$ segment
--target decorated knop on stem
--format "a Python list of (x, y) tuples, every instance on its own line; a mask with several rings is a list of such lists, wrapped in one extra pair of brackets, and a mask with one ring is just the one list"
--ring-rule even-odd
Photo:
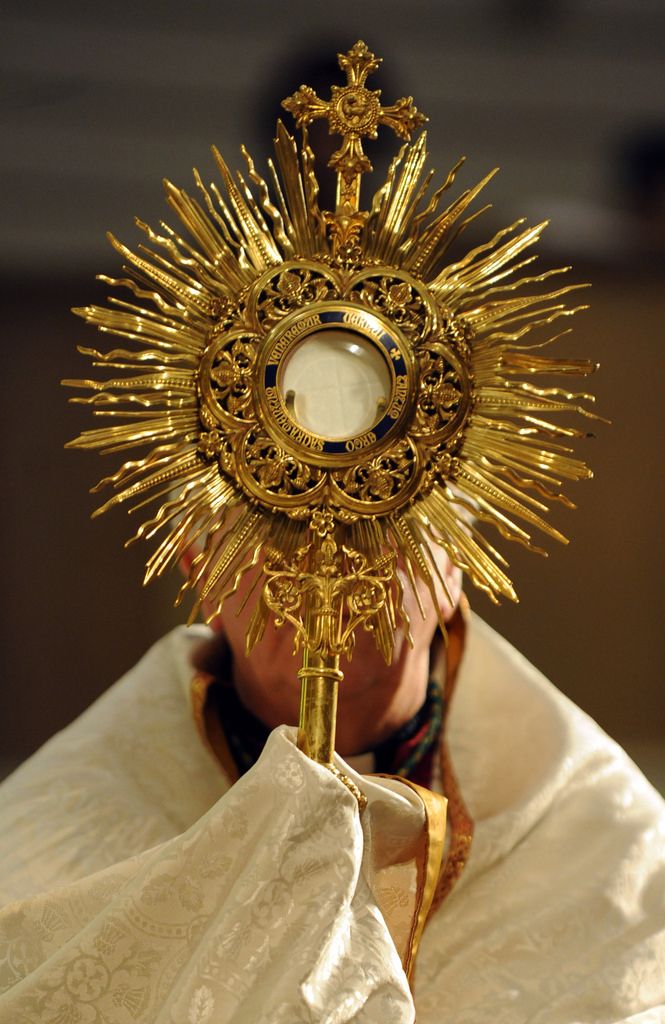
[[(304, 85), (284, 104), (304, 130), (300, 147), (280, 121), (266, 180), (243, 148), (247, 172), (232, 174), (216, 148), (213, 152), (223, 189), (195, 174), (196, 197), (166, 182), (166, 200), (182, 224), (183, 235), (163, 222), (157, 231), (137, 221), (146, 238), (139, 255), (109, 236), (125, 262), (124, 277), (101, 279), (116, 289), (108, 304), (74, 311), (121, 342), (107, 351), (82, 347), (104, 378), (65, 382), (89, 393), (75, 399), (109, 422), (71, 441), (72, 447), (113, 452), (142, 451), (94, 487), (113, 491), (95, 515), (124, 502), (144, 516), (132, 540), (160, 538), (147, 563), (146, 581), (174, 566), (194, 544), (199, 548), (179, 597), (194, 591), (193, 619), (204, 603), (211, 619), (248, 576), (256, 602), (247, 637), (248, 648), (260, 641), (270, 616), (278, 626), (288, 622), (303, 653), (300, 745), (319, 761), (331, 765), (339, 658), (351, 656), (356, 629), (370, 630), (386, 660), (390, 660), (397, 623), (410, 635), (397, 558), (424, 614), (416, 582), (423, 581), (438, 611), (437, 588), (447, 589), (434, 552), (440, 547), (493, 600), (516, 597), (502, 557), (484, 533), (487, 527), (538, 552), (532, 532), (565, 539), (546, 519), (552, 502), (571, 507), (561, 483), (592, 475), (570, 446), (585, 431), (555, 422), (558, 414), (572, 411), (589, 420), (591, 395), (538, 383), (539, 376), (588, 374), (596, 368), (589, 361), (548, 357), (551, 325), (585, 307), (568, 307), (565, 297), (578, 286), (548, 284), (565, 270), (524, 273), (535, 257), (527, 254), (544, 228), (518, 221), (451, 261), (449, 245), (476, 216), (470, 207), (492, 175), (446, 203), (460, 164), (432, 191), (426, 165), (425, 134), (403, 146), (366, 209), (359, 208), (362, 176), (370, 167), (361, 142), (385, 124), (407, 141), (424, 119), (408, 97), (386, 108), (364, 82), (379, 62), (361, 41), (338, 60), (348, 79), (325, 102)], [(339, 178), (336, 210), (322, 211), (306, 126), (321, 116), (343, 140), (329, 163)]]

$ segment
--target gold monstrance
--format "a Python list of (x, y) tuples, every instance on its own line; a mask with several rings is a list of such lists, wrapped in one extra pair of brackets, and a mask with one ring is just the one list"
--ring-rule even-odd
[[(200, 546), (180, 595), (195, 590), (194, 619), (204, 601), (211, 620), (247, 574), (253, 576), (256, 603), (247, 636), (247, 650), (261, 639), (271, 613), (277, 626), (290, 623), (302, 653), (299, 745), (313, 759), (332, 768), (340, 656), (351, 657), (356, 629), (371, 631), (383, 656), (390, 662), (398, 617), (409, 632), (396, 565), (398, 557), (418, 601), (417, 579), (423, 580), (437, 609), (437, 586), (447, 590), (433, 553), (440, 546), (492, 600), (516, 597), (502, 558), (481, 531), (489, 523), (504, 537), (532, 548), (531, 528), (565, 540), (543, 517), (552, 501), (571, 504), (559, 491), (562, 482), (592, 475), (568, 445), (584, 432), (552, 423), (551, 415), (572, 410), (588, 418), (591, 396), (535, 383), (539, 374), (588, 374), (596, 368), (588, 361), (546, 358), (541, 350), (555, 338), (526, 342), (529, 334), (575, 312), (561, 300), (577, 285), (543, 291), (540, 284), (560, 271), (518, 276), (536, 257), (523, 255), (544, 228), (516, 222), (452, 263), (446, 258), (450, 243), (476, 215), (467, 212), (491, 175), (446, 205), (459, 163), (436, 191), (430, 188), (424, 133), (412, 144), (411, 136), (426, 120), (408, 97), (386, 107), (365, 82), (380, 62), (361, 41), (338, 61), (348, 80), (325, 101), (305, 85), (283, 103), (303, 132), (300, 146), (279, 121), (266, 181), (243, 148), (247, 174), (232, 174), (216, 148), (212, 150), (225, 188), (205, 185), (195, 170), (196, 198), (166, 181), (166, 198), (185, 228), (186, 238), (164, 223), (158, 232), (138, 221), (148, 239), (139, 256), (109, 236), (127, 263), (125, 278), (100, 278), (130, 295), (74, 311), (127, 346), (106, 351), (80, 349), (110, 374), (103, 380), (66, 381), (93, 394), (79, 399), (112, 423), (83, 433), (70, 446), (112, 452), (148, 449), (99, 483), (115, 492), (95, 514), (127, 501), (136, 509), (153, 502), (152, 511), (132, 539), (162, 537), (147, 563), (146, 582), (172, 566), (195, 544)], [(361, 176), (372, 169), (362, 146), (384, 124), (406, 141), (366, 210), (360, 208)], [(328, 163), (337, 175), (336, 209), (322, 211), (307, 127), (318, 117), (343, 141)]]

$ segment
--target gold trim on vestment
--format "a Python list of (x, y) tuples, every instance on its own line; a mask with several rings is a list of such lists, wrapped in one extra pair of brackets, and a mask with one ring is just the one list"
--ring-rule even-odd
[(420, 799), (424, 807), (425, 819), (421, 843), (423, 847), (422, 856), (417, 857), (418, 885), (411, 930), (408, 945), (403, 958), (403, 968), (410, 982), (420, 942), (435, 894), (440, 872), (445, 843), (447, 808), (447, 799), (442, 795), (429, 790), (401, 777), (387, 776), (393, 778), (409, 787)]
[(209, 691), (211, 686), (215, 681), (215, 677), (207, 672), (200, 671), (193, 677), (190, 688), (190, 694), (191, 706), (195, 724), (200, 737), (207, 748), (226, 774), (231, 785), (238, 781), (240, 774), (228, 744), (224, 730), (209, 698)]
[(430, 909), (430, 914), (436, 911), (453, 888), (462, 873), (470, 855), (474, 832), (474, 821), (464, 801), (453, 766), (448, 744), (446, 727), (465, 646), (467, 625), (470, 617), (470, 608), (466, 596), (462, 593), (457, 610), (447, 627), (447, 640), (445, 653), (444, 708), (440, 746), (441, 781), (443, 791), (449, 801), (447, 813), (450, 839), (446, 858), (441, 870)]

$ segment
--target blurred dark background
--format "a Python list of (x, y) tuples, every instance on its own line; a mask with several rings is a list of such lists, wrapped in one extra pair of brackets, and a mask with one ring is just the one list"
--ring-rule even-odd
[[(89, 487), (107, 468), (98, 457), (63, 451), (64, 442), (89, 423), (85, 413), (68, 406), (58, 380), (90, 373), (74, 346), (97, 343), (95, 333), (69, 314), (69, 307), (104, 299), (95, 272), (117, 273), (119, 261), (104, 239), (106, 229), (135, 244), (134, 213), (153, 225), (172, 218), (161, 197), (162, 176), (189, 188), (193, 163), (211, 177), (210, 143), (217, 143), (231, 166), (239, 166), (241, 142), (260, 158), (267, 153), (280, 100), (304, 81), (326, 94), (325, 83), (344, 81), (330, 56), (361, 38), (386, 62), (370, 86), (382, 88), (385, 103), (410, 93), (429, 118), (431, 161), (442, 177), (462, 152), (469, 157), (460, 188), (472, 184), (497, 163), (503, 170), (487, 192), (494, 208), (482, 218), (470, 243), (521, 216), (553, 219), (542, 248), (542, 266), (575, 263), (575, 280), (592, 280), (591, 310), (577, 318), (574, 337), (560, 351), (599, 360), (603, 367), (592, 383), (600, 412), (614, 422), (582, 447), (597, 477), (572, 489), (580, 509), (556, 519), (573, 540), (545, 561), (518, 551), (508, 552), (522, 604), (494, 610), (483, 596), (471, 594), (472, 605), (622, 743), (659, 785), (665, 785), (664, 721), (660, 634), (663, 624), (663, 356), (665, 237), (665, 6), (661, 0), (385, 0), (329, 4), (152, 0), (99, 6), (72, 0), (67, 5), (33, 2), (5, 4), (0, 36), (2, 91), (0, 95), (3, 313), (0, 469), (3, 563), (0, 680), (0, 768), (7, 771), (84, 708), (184, 613), (171, 609), (176, 579), (140, 588), (145, 549), (121, 549), (131, 527), (121, 510), (91, 524)], [(380, 170), (392, 149), (387, 150), (370, 153)]]

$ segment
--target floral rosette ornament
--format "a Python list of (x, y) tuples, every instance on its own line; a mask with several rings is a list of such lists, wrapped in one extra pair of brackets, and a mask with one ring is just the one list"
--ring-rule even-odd
[[(154, 503), (133, 539), (161, 537), (147, 564), (146, 581), (172, 567), (194, 543), (199, 547), (182, 592), (195, 591), (194, 617), (204, 600), (212, 618), (248, 573), (254, 576), (255, 607), (247, 647), (260, 640), (268, 618), (291, 623), (304, 653), (303, 681), (320, 673), (339, 680), (339, 656), (351, 656), (355, 629), (370, 629), (388, 661), (399, 617), (408, 631), (396, 563), (398, 558), (414, 591), (420, 577), (438, 607), (436, 587), (446, 588), (433, 553), (438, 546), (492, 599), (516, 597), (502, 558), (483, 534), (488, 523), (503, 537), (533, 548), (532, 530), (565, 540), (545, 519), (550, 502), (571, 503), (559, 492), (562, 482), (592, 475), (568, 445), (584, 432), (554, 423), (553, 415), (573, 411), (589, 418), (591, 396), (537, 383), (539, 375), (591, 373), (596, 367), (588, 361), (547, 358), (548, 326), (575, 312), (563, 299), (576, 286), (542, 287), (559, 269), (531, 276), (522, 272), (536, 257), (527, 254), (545, 226), (517, 222), (453, 262), (448, 247), (476, 215), (470, 207), (492, 175), (447, 203), (460, 164), (436, 190), (430, 187), (424, 136), (409, 141), (425, 120), (408, 97), (386, 108), (365, 81), (380, 63), (361, 41), (338, 60), (348, 79), (324, 101), (305, 85), (283, 104), (303, 131), (301, 144), (278, 122), (273, 160), (264, 179), (243, 148), (247, 171), (233, 175), (216, 149), (212, 149), (224, 188), (196, 179), (196, 197), (166, 182), (166, 199), (182, 223), (182, 234), (163, 223), (158, 232), (138, 221), (148, 240), (135, 254), (111, 236), (110, 241), (126, 261), (125, 278), (100, 278), (126, 294), (74, 312), (124, 342), (108, 351), (80, 349), (108, 372), (106, 379), (65, 382), (92, 393), (79, 399), (111, 423), (83, 433), (70, 446), (107, 452), (145, 451), (98, 484), (115, 492), (95, 514), (125, 502), (137, 510)], [(337, 174), (336, 210), (321, 210), (307, 125), (322, 117), (343, 142), (328, 164)], [(359, 207), (362, 175), (372, 169), (361, 142), (385, 125), (406, 141), (366, 210)]]

